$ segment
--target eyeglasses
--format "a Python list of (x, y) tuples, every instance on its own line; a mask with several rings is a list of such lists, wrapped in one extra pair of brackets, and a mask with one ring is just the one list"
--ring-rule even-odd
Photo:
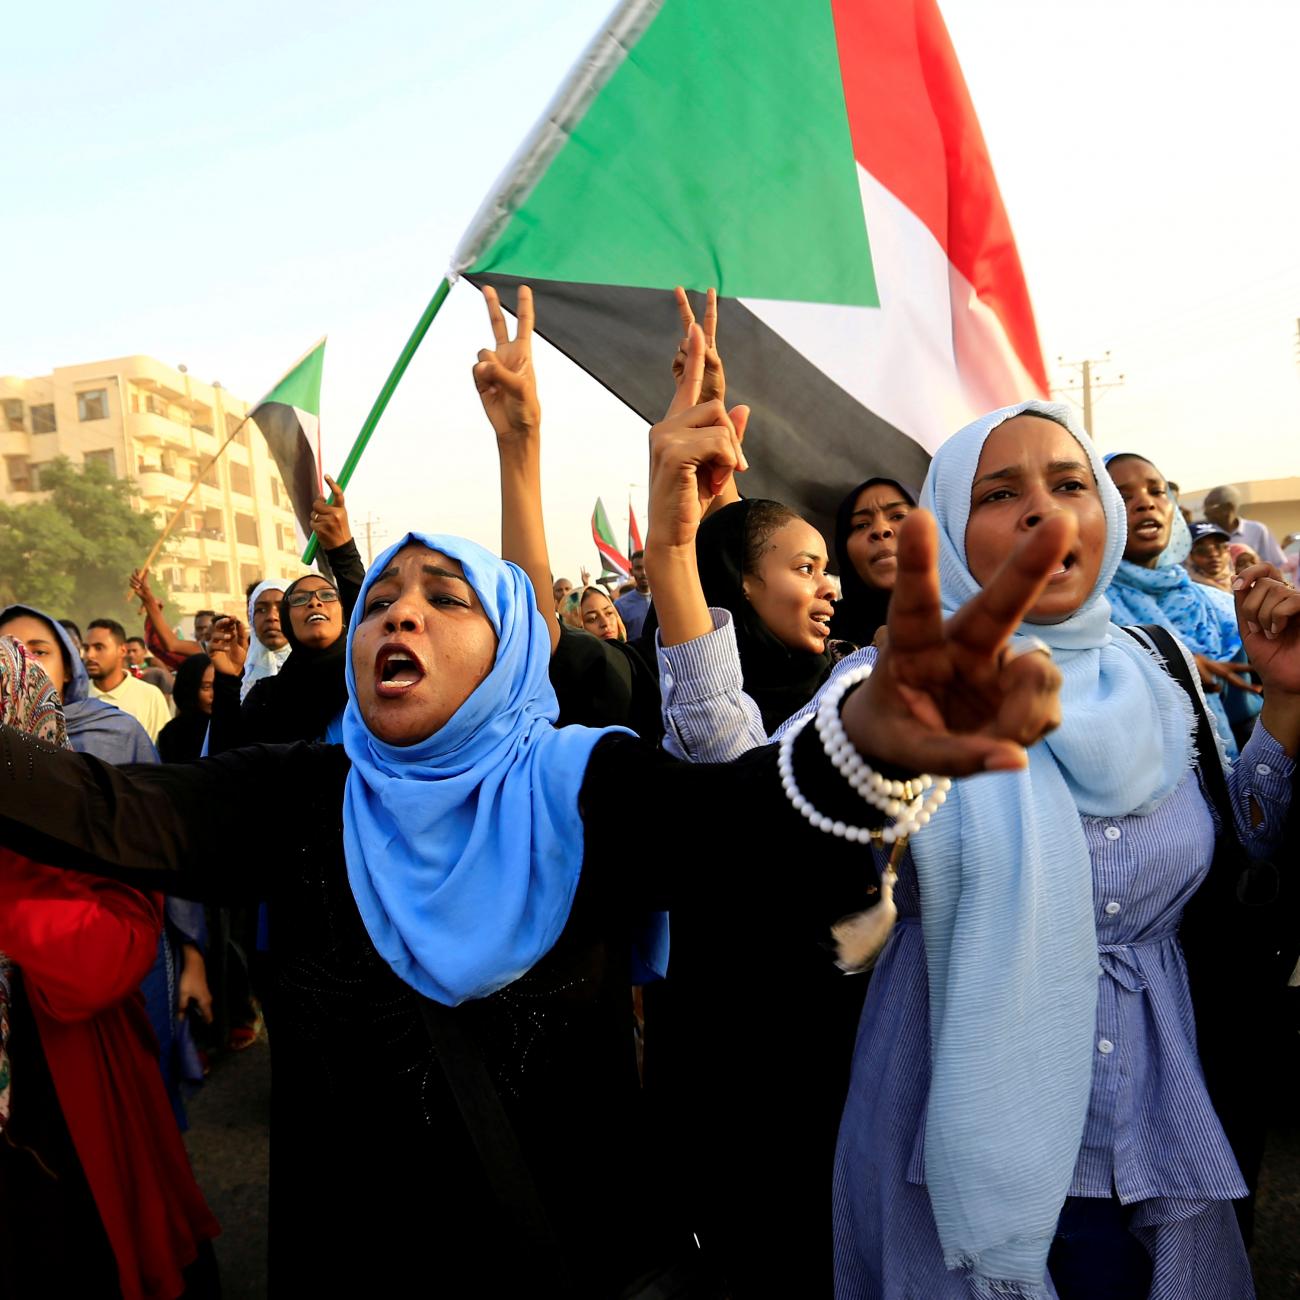
[(339, 600), (339, 593), (332, 588), (327, 587), (304, 592), (296, 592), (288, 597), (288, 605), (292, 608), (300, 608), (308, 605), (313, 598), (317, 599), (323, 603), (331, 603)]

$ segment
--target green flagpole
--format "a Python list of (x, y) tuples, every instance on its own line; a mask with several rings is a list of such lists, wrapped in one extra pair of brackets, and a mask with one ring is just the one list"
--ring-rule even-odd
[[(365, 449), (389, 401), (430, 326), (450, 291), (450, 281), (443, 278), (401, 352), (371, 408), (336, 479), (340, 487), (346, 489)], [(314, 561), (319, 545), (317, 536), (313, 532), (302, 558), (303, 563), (309, 565)]]

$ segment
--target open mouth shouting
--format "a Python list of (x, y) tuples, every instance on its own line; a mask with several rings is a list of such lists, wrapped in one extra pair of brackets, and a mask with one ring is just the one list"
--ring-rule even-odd
[(828, 606), (817, 607), (811, 614), (810, 617), (815, 633), (824, 640), (829, 638), (833, 610)]
[(391, 699), (400, 698), (426, 677), (426, 671), (418, 656), (405, 645), (395, 642), (389, 642), (380, 648), (376, 658), (375, 671), (375, 692), (380, 698)]
[(1059, 568), (1050, 575), (1048, 581), (1049, 585), (1054, 585), (1067, 579), (1078, 561), (1075, 552), (1069, 552), (1064, 558)]
[(1159, 519), (1149, 516), (1142, 520), (1132, 528), (1133, 536), (1146, 541), (1153, 541), (1160, 537), (1163, 531), (1163, 526)]

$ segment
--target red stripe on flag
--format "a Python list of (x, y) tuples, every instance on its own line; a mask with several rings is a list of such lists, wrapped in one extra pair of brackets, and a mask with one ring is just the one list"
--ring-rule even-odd
[(854, 154), (859, 164), (916, 215), (932, 234), (981, 300), (997, 316), (1027, 374), (1047, 393), (1048, 383), (1024, 275), (983, 136), (950, 39), (935, 0), (831, 0)]
[(644, 549), (642, 539), (631, 502), (629, 500), (629, 537), (628, 541), (629, 555)]

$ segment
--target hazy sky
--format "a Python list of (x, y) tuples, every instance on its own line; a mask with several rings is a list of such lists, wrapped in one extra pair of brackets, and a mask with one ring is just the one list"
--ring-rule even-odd
[[(253, 400), (321, 333), (329, 333), (322, 415), (327, 467), (336, 467), (477, 206), (610, 6), (610, 0), (498, 1), (491, 5), (284, 0), (193, 6), (126, 1), (25, 6), (6, 14), (5, 201), (0, 207), (0, 372), (20, 374), (135, 352), (155, 355)], [(987, 137), (1035, 302), (1044, 354), (1060, 383), (1071, 378), (1054, 360), (1113, 355), (1103, 374), (1126, 378), (1098, 402), (1093, 423), (1102, 446), (1143, 448), (1185, 486), (1300, 473), (1300, 384), (1295, 323), (1300, 313), (1300, 153), (1295, 140), (1295, 51), (1300, 48), (1300, 5), (1292, 1), (946, 0), (943, 10)], [(464, 532), (494, 544), (499, 536), (495, 452), (468, 375), (476, 350), (490, 339), (478, 293), (458, 285), (398, 392), (348, 496), (357, 530), (372, 515), (378, 540), (410, 526)], [(541, 343), (547, 517), (556, 572), (596, 565), (586, 519), (599, 493), (620, 527), (629, 484), (642, 511), (646, 427), (599, 386)], [(685, 104), (681, 128), (708, 146), (708, 121), (693, 124)]]

